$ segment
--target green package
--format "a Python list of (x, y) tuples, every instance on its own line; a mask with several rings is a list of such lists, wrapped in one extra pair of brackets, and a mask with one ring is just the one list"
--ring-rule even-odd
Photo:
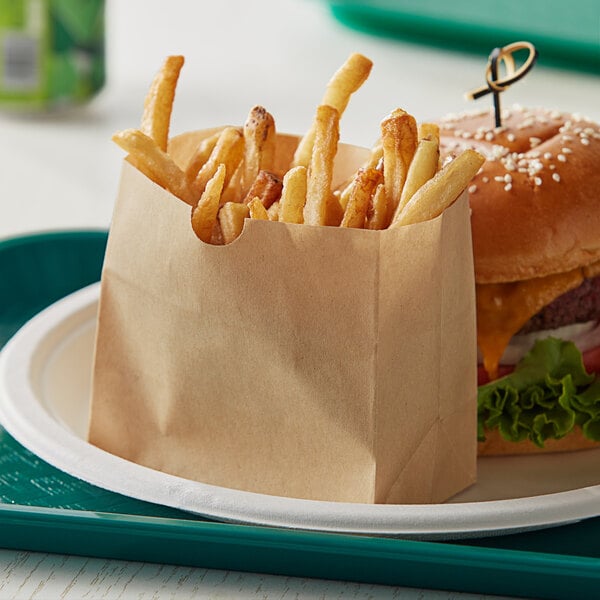
[(44, 111), (83, 103), (93, 97), (103, 86), (105, 79), (104, 25), (104, 0), (0, 0), (0, 108), (28, 111)]

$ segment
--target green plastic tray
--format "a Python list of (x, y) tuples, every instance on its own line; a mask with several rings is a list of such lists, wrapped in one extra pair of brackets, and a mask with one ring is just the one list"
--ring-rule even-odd
[[(575, 524), (514, 535), (449, 542), (430, 542), (309, 532), (211, 522), (176, 510), (135, 500), (95, 487), (59, 471), (20, 446), (8, 433), (0, 429), (0, 547), (223, 569), (459, 591), (542, 598), (596, 598), (600, 579), (600, 517)], [(107, 235), (100, 231), (75, 231), (44, 234), (0, 241), (0, 347), (35, 313), (63, 296), (99, 279)]]
[(469, 52), (476, 52), (486, 57), (494, 47), (503, 46), (513, 42), (525, 40), (533, 43), (539, 51), (538, 63), (600, 73), (600, 2), (596, 0), (507, 0), (374, 0), (367, 1), (351, 0), (330, 0), (328, 4), (334, 17), (347, 26), (369, 33)]

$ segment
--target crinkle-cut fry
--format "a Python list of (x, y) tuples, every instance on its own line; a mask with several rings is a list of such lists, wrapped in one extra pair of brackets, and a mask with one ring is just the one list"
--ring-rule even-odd
[(355, 180), (350, 197), (341, 222), (341, 227), (358, 228), (363, 228), (372, 194), (374, 193), (376, 187), (382, 180), (382, 172), (375, 168), (365, 169), (360, 168), (356, 173)]
[(304, 209), (304, 223), (311, 225), (326, 225), (328, 220), (328, 205), (332, 204), (331, 199), (335, 199), (332, 193), (331, 186), (333, 174), (333, 166), (339, 139), (339, 112), (335, 108), (328, 105), (320, 105), (317, 109), (317, 114), (315, 122), (315, 138), (307, 178), (307, 194)]
[(400, 215), (404, 207), (417, 190), (434, 176), (438, 169), (439, 159), (440, 155), (439, 148), (439, 143), (435, 140), (423, 138), (418, 143), (414, 157), (409, 167), (405, 183), (403, 187), (401, 197), (393, 217), (392, 222)]
[(226, 175), (226, 168), (224, 164), (219, 164), (212, 178), (208, 181), (202, 194), (196, 206), (192, 209), (191, 220), (192, 227), (197, 237), (201, 240), (207, 243), (211, 242), (219, 208), (220, 198), (224, 184)]
[(208, 160), (222, 132), (218, 131), (210, 136), (202, 140), (186, 166), (185, 171), (188, 181), (193, 182), (202, 167)]
[(274, 118), (264, 107), (257, 105), (251, 109), (244, 125), (243, 132), (245, 143), (242, 176), (241, 181), (242, 195), (246, 195), (261, 170), (272, 168), (275, 152), (276, 129)]
[(144, 109), (140, 127), (141, 131), (153, 139), (161, 150), (166, 151), (168, 142), (171, 114), (179, 75), (184, 62), (184, 56), (174, 55), (167, 57), (153, 81), (144, 102)]
[(381, 122), (381, 138), (383, 151), (384, 181), (388, 207), (388, 223), (390, 222), (399, 203), (409, 167), (416, 150), (418, 135), (416, 121), (414, 117), (402, 109), (396, 109)]
[(199, 198), (204, 190), (207, 183), (215, 174), (219, 165), (221, 164), (225, 165), (226, 171), (224, 187), (226, 187), (237, 169), (243, 157), (244, 145), (243, 135), (239, 128), (233, 127), (225, 127), (220, 133), (219, 138), (214, 147), (208, 159), (199, 172), (197, 176), (191, 185), (192, 191), (196, 198)]
[[(362, 166), (363, 169), (380, 168), (378, 169), (383, 170), (382, 162), (383, 152), (381, 141), (379, 138), (372, 147), (368, 158)], [(340, 204), (344, 210), (346, 209), (350, 195), (355, 180), (353, 176), (343, 184), (338, 190), (339, 192), (338, 197)]]
[(483, 164), (485, 160), (482, 155), (471, 149), (467, 149), (447, 164), (431, 179), (426, 183), (414, 194), (398, 217), (389, 227), (394, 227), (421, 222), (437, 217), (454, 202), (467, 186), (469, 182)]
[(284, 222), (291, 223), (302, 224), (304, 221), (303, 211), (306, 200), (307, 186), (307, 169), (303, 166), (292, 167), (283, 177), (283, 186), (280, 201), (279, 220)]
[[(358, 53), (352, 53), (345, 62), (334, 74), (327, 84), (326, 91), (320, 104), (332, 106), (337, 109), (341, 118), (349, 102), (351, 95), (361, 87), (370, 74), (373, 64), (371, 60)], [(293, 166), (308, 166), (311, 160), (313, 146), (315, 138), (315, 121), (301, 140), (294, 155)]]
[(261, 169), (251, 186), (246, 196), (243, 200), (244, 203), (248, 203), (256, 197), (260, 199), (264, 207), (268, 208), (281, 197), (282, 181), (276, 174)]
[(248, 203), (249, 215), (251, 219), (265, 220), (269, 220), (269, 216), (268, 213), (259, 197), (255, 197)]
[(112, 140), (129, 154), (129, 161), (150, 179), (176, 196), (189, 204), (193, 205), (193, 195), (187, 184), (184, 172), (180, 169), (169, 155), (158, 147), (153, 139), (139, 130), (133, 129), (127, 129), (114, 134)]
[(376, 230), (380, 230), (385, 228), (387, 223), (387, 200), (385, 194), (385, 185), (381, 183), (377, 185), (377, 186), (371, 198), (367, 212), (365, 224), (365, 229)]
[(218, 221), (220, 225), (223, 240), (224, 244), (228, 244), (238, 238), (243, 229), (245, 219), (249, 217), (249, 210), (248, 205), (237, 202), (227, 202), (220, 207), (218, 214)]
[(268, 216), (270, 221), (279, 221), (279, 213), (280, 205), (279, 201), (275, 201), (267, 210)]

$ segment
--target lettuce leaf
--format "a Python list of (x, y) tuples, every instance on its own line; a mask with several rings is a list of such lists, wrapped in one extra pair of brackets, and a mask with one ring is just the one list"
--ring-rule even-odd
[(576, 426), (581, 427), (584, 435), (591, 440), (600, 441), (600, 378), (586, 372), (581, 353), (573, 343), (550, 337), (536, 342), (533, 348), (517, 365), (513, 372), (478, 388), (478, 440), (485, 440), (484, 429), (498, 429), (504, 439), (516, 442), (528, 439), (542, 448), (546, 439), (559, 439), (565, 436)]

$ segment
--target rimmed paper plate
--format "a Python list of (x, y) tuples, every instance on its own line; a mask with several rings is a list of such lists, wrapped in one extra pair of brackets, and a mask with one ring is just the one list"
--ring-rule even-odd
[(49, 307), (26, 324), (5, 347), (0, 355), (0, 422), (17, 441), (51, 465), (87, 482), (114, 492), (222, 521), (330, 532), (393, 536), (423, 539), (452, 539), (503, 534), (564, 524), (600, 515), (600, 449), (563, 454), (516, 457), (492, 457), (479, 459), (477, 484), (443, 504), (413, 505), (378, 505), (313, 501), (270, 496), (203, 484), (153, 470), (114, 456), (88, 443), (86, 433), (89, 412), (90, 380), (99, 284), (94, 284), (68, 296)]

